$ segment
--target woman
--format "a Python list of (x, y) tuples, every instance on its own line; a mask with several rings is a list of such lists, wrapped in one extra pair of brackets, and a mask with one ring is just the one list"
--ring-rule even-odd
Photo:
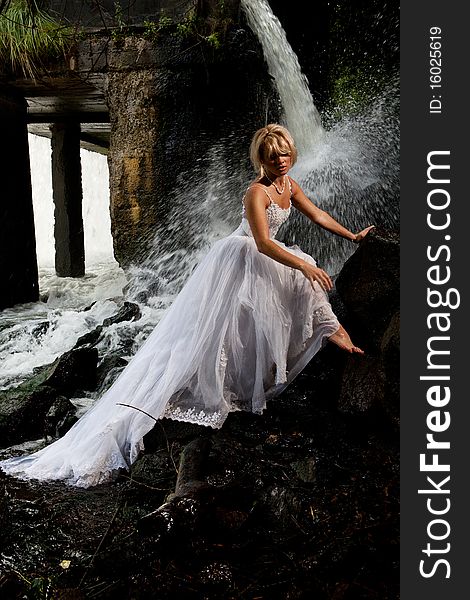
[(297, 153), (292, 137), (284, 127), (274, 124), (258, 130), (253, 138), (250, 151), (252, 161), (260, 176), (248, 189), (243, 199), (242, 220), (238, 229), (226, 238), (218, 241), (195, 270), (171, 307), (116, 381), (97, 403), (59, 440), (34, 454), (1, 462), (0, 467), (6, 472), (24, 479), (61, 480), (73, 485), (86, 487), (107, 481), (120, 469), (128, 469), (143, 448), (142, 437), (154, 426), (154, 419), (165, 417), (220, 428), (229, 412), (242, 409), (262, 413), (268, 399), (280, 393), (305, 366), (327, 340), (352, 353), (363, 353), (352, 341), (333, 313), (326, 292), (332, 288), (331, 278), (297, 247), (288, 248), (274, 239), (280, 225), (287, 220), (293, 205), (317, 225), (354, 242), (359, 242), (371, 227), (354, 234), (310, 202), (288, 172), (296, 161)]

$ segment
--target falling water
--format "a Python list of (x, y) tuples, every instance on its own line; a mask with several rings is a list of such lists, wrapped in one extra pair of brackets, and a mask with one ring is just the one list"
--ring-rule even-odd
[(263, 48), (264, 54), (270, 73), (273, 77), (279, 94), (283, 109), (285, 122), (294, 138), (299, 151), (303, 154), (311, 153), (322, 139), (324, 131), (321, 122), (320, 115), (314, 104), (305, 75), (302, 72), (297, 57), (288, 42), (282, 25), (272, 11), (267, 0), (241, 0), (241, 5), (246, 15), (248, 23), (257, 36)]
[[(285, 124), (292, 133), (299, 151), (299, 160), (290, 173), (313, 202), (351, 230), (357, 232), (370, 224), (398, 228), (399, 170), (398, 78), (391, 79), (387, 88), (362, 113), (343, 117), (327, 130), (322, 125), (305, 77), (301, 71), (298, 60), (290, 45), (280, 22), (273, 13), (267, 0), (240, 0), (249, 24), (261, 43), (268, 68), (275, 81), (282, 104)], [(350, 242), (312, 226), (295, 210), (283, 235), (283, 242), (297, 243), (331, 273), (336, 274), (355, 248)]]
[[(108, 169), (106, 156), (101, 155), (81, 148), (80, 156), (82, 172), (84, 237), (86, 266), (88, 268), (101, 263), (116, 263), (113, 254), (113, 245), (109, 209), (109, 196)], [(35, 229), (37, 244), (36, 248), (39, 267), (52, 267), (54, 263), (54, 239), (53, 235), (54, 209), (52, 191), (51, 142), (49, 138), (28, 134), (30, 154)]]
[[(49, 139), (29, 134), (29, 142), (34, 215), (40, 291), (42, 301), (5, 309), (0, 313), (0, 361), (2, 365), (0, 377), (0, 389), (18, 383), (36, 367), (50, 362), (72, 347), (80, 336), (89, 331), (117, 312), (118, 304), (126, 278), (113, 256), (109, 209), (108, 173), (106, 157), (81, 149), (83, 200), (83, 210), (86, 262), (86, 275), (82, 278), (60, 278), (55, 275), (54, 262), (54, 238), (53, 234), (54, 208), (52, 195), (51, 144)], [(105, 344), (112, 348), (113, 342), (109, 336)], [(82, 311), (91, 305), (90, 310)], [(112, 335), (116, 337), (116, 328)]]

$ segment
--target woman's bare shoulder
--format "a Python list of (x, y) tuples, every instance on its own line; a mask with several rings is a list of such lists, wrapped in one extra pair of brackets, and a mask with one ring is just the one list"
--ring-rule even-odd
[(294, 194), (298, 191), (301, 191), (301, 188), (297, 181), (295, 180), (289, 175), (288, 178), (290, 182), (292, 191), (293, 195)]
[(244, 197), (244, 202), (245, 206), (250, 205), (254, 205), (262, 203), (265, 207), (269, 200), (265, 186), (264, 186), (256, 180), (250, 184), (248, 188)]

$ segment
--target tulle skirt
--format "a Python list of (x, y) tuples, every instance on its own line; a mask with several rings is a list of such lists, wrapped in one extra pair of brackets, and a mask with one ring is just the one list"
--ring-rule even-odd
[[(32, 455), (9, 459), (0, 463), (1, 470), (23, 479), (60, 480), (75, 486), (87, 487), (107, 481), (120, 469), (128, 469), (143, 448), (143, 437), (155, 424), (155, 420), (163, 417), (220, 428), (230, 411), (245, 410), (260, 413), (265, 409), (267, 400), (279, 394), (299, 373), (339, 326), (325, 293), (316, 283), (313, 287), (299, 271), (283, 265), (260, 253), (253, 239), (240, 228), (231, 235), (217, 242), (194, 271), (170, 308), (115, 382), (88, 412), (60, 439)], [(287, 250), (314, 265), (314, 259), (296, 247), (287, 247), (275, 241)]]

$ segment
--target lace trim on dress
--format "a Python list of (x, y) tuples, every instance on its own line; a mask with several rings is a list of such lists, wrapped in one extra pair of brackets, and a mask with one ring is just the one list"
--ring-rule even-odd
[[(291, 201), (289, 195), (289, 207), (283, 208), (273, 201), (266, 189), (262, 188), (264, 192), (268, 197), (270, 202), (266, 210), (270, 238), (274, 238), (276, 235), (280, 227), (289, 217), (291, 209)], [(243, 203), (244, 197), (242, 203), (242, 208), (241, 212), (242, 218), (242, 228), (248, 235), (252, 236), (250, 225), (246, 217), (245, 205)], [(289, 182), (290, 193), (292, 193), (292, 189), (290, 179)]]
[(336, 318), (334, 314), (329, 306), (325, 305), (320, 307), (313, 312), (313, 321), (318, 324), (326, 322)]
[(161, 417), (169, 418), (180, 421), (189, 422), (200, 425), (209, 426), (213, 428), (221, 428), (227, 416), (219, 411), (211, 413), (206, 413), (202, 410), (198, 410), (194, 408), (191, 408), (184, 410), (176, 406), (168, 406)]
[(303, 351), (308, 345), (309, 341), (312, 337), (316, 328), (324, 324), (329, 324), (332, 326), (325, 329), (325, 336), (322, 341), (322, 345), (325, 343), (329, 336), (335, 332), (339, 326), (339, 323), (329, 304), (321, 306), (313, 311), (310, 318), (305, 320), (302, 338), (303, 338), (302, 349)]
[(275, 384), (276, 385), (282, 384), (286, 382), (287, 380), (287, 364), (286, 362), (281, 365), (276, 365)]
[(225, 347), (224, 343), (221, 349), (219, 361), (219, 371), (222, 377), (223, 378), (225, 374), (225, 370), (228, 363), (228, 358)]

